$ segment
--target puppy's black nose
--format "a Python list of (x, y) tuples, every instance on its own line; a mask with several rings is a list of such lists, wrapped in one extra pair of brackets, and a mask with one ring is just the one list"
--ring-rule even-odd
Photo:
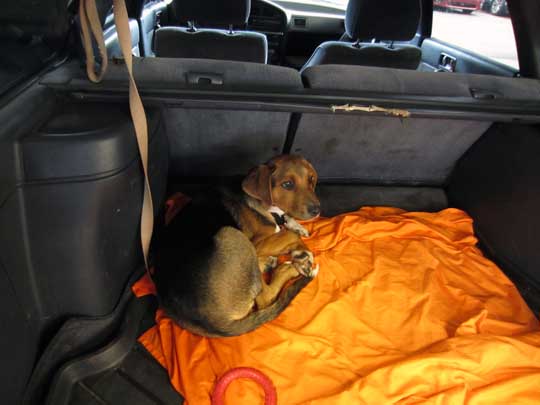
[(309, 214), (313, 216), (314, 217), (320, 214), (320, 205), (318, 204), (311, 204), (310, 206), (309, 204), (308, 210)]

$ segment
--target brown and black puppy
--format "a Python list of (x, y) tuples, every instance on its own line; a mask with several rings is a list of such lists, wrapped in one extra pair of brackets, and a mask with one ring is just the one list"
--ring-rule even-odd
[[(318, 268), (313, 266), (313, 257), (300, 238), (308, 233), (295, 219), (312, 219), (320, 214), (320, 206), (315, 190), (317, 175), (312, 166), (300, 156), (281, 155), (252, 170), (237, 189), (207, 190), (194, 198), (167, 227), (158, 238), (154, 253), (156, 272), (154, 278), (160, 304), (171, 317), (184, 328), (200, 335), (213, 337), (239, 335), (253, 330), (278, 316), (302, 288), (317, 274)], [(277, 258), (281, 255), (290, 255), (290, 260), (277, 266)], [(262, 274), (271, 270), (271, 281), (266, 283)], [(283, 288), (292, 279), (296, 279), (289, 285)]]

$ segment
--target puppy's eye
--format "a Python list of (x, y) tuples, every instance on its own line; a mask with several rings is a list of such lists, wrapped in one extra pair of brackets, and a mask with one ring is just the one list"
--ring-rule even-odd
[(287, 190), (291, 190), (294, 189), (294, 182), (292, 181), (286, 181), (281, 184), (282, 187)]

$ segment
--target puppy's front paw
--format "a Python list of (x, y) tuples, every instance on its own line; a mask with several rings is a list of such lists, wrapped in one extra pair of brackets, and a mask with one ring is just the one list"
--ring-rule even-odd
[(319, 266), (313, 266), (314, 258), (312, 252), (305, 250), (296, 250), (291, 252), (292, 262), (293, 266), (297, 269), (299, 273), (306, 277), (312, 278), (316, 276), (319, 270)]
[(307, 237), (309, 236), (309, 232), (293, 218), (288, 216), (285, 216), (285, 222), (284, 226), (288, 229), (300, 235), (300, 236)]
[(277, 267), (278, 263), (278, 258), (275, 256), (270, 256), (263, 258), (259, 257), (259, 267), (262, 273), (266, 273), (271, 271)]
[(313, 266), (312, 265), (311, 276), (309, 277), (313, 278), (317, 276), (319, 271), (319, 265), (318, 263)]

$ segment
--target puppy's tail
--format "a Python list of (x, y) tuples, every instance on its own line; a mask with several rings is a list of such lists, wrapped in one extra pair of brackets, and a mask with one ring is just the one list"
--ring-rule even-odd
[(225, 337), (236, 336), (253, 331), (264, 324), (276, 318), (290, 303), (294, 298), (313, 278), (303, 276), (293, 282), (290, 286), (285, 288), (271, 305), (260, 310), (256, 310), (244, 318), (232, 322), (222, 329), (219, 333), (219, 335)]

